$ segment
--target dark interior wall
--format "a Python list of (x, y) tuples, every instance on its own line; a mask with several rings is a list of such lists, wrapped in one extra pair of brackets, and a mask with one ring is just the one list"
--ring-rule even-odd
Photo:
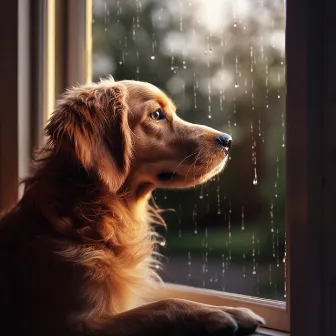
[(336, 204), (336, 141), (335, 137), (336, 127), (336, 106), (335, 83), (336, 67), (335, 63), (336, 51), (335, 41), (336, 25), (336, 3), (332, 0), (305, 0), (295, 1), (287, 0), (287, 32), (286, 37), (287, 63), (287, 206), (290, 265), (289, 269), (290, 281), (290, 303), (291, 335), (334, 335), (334, 321), (336, 317), (336, 243), (336, 228), (334, 208)]
[(335, 42), (336, 26), (336, 2), (332, 0), (325, 0), (324, 3), (322, 40), (323, 38), (323, 51), (322, 60), (323, 71), (322, 75), (323, 79), (323, 117), (322, 140), (323, 144), (322, 149), (323, 153), (322, 170), (322, 176), (323, 196), (322, 200), (323, 204), (323, 216), (322, 220), (325, 227), (322, 238), (323, 244), (323, 266), (325, 270), (322, 296), (324, 299), (322, 312), (325, 314), (326, 324), (326, 328), (325, 333), (331, 335), (335, 333), (336, 305), (336, 242), (336, 212), (336, 126), (336, 46)]
[(18, 165), (18, 77), (18, 0), (6, 1), (1, 3), (2, 18), (0, 21), (0, 30), (3, 34), (0, 56), (0, 74), (1, 78), (0, 83), (1, 102), (0, 113), (0, 211), (14, 203), (18, 196), (17, 187)]

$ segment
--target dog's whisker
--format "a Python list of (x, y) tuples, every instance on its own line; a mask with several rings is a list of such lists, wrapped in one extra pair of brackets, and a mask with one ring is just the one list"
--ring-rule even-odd
[(190, 165), (185, 177), (185, 183), (187, 179), (187, 178), (189, 174), (190, 169), (194, 166), (195, 167), (198, 160), (202, 152), (205, 147), (204, 145), (199, 151), (197, 155), (196, 156), (195, 161)]
[(194, 181), (196, 180), (196, 164), (200, 157), (200, 155), (202, 152), (202, 151), (205, 147), (204, 145), (199, 152), (195, 159), (195, 161), (193, 165), (193, 169)]
[[(185, 157), (176, 167), (173, 172), (173, 176), (174, 175), (181, 164), (187, 159), (192, 156), (196, 154), (198, 152), (195, 152)], [(172, 175), (171, 180), (173, 177)]]
[(202, 147), (199, 152), (195, 159), (194, 163), (190, 166), (187, 172), (186, 177), (187, 178), (189, 174), (190, 169), (193, 167), (194, 176), (194, 180), (196, 179), (195, 176), (196, 164), (199, 159), (200, 156), (202, 152), (205, 147)]

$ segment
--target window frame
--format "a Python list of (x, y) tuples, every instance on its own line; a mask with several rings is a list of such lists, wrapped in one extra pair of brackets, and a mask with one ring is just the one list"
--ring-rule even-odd
[[(336, 4), (331, 0), (297, 0), (287, 1), (286, 49), (287, 81), (286, 140), (286, 179), (287, 279), (287, 306), (279, 306), (277, 302), (179, 285), (168, 284), (165, 296), (187, 297), (200, 302), (234, 306), (238, 304), (252, 309), (266, 317), (269, 328), (288, 331), (294, 336), (315, 336), (320, 334), (331, 335), (333, 331), (333, 313), (336, 309), (336, 266), (332, 256), (336, 254), (334, 215), (334, 200), (336, 196), (336, 153), (336, 146), (333, 127), (335, 119), (332, 112), (335, 108), (333, 84), (334, 57), (336, 52), (332, 36), (336, 30), (334, 16)], [(21, 18), (15, 14), (26, 0), (14, 0), (3, 4), (3, 9), (6, 14), (1, 22), (3, 30), (7, 32), (6, 53), (1, 53), (3, 79), (0, 84), (1, 91), (8, 101), (12, 101), (12, 114), (1, 112), (0, 135), (0, 147), (2, 159), (0, 163), (0, 208), (7, 206), (18, 197), (15, 186), (22, 170), (27, 169), (28, 163), (18, 161), (22, 153), (38, 146), (43, 125), (51, 110), (52, 104), (45, 99), (54, 100), (66, 87), (90, 80), (92, 44), (91, 38), (92, 0), (75, 1), (57, 0), (29, 0), (29, 10), (20, 12)], [(22, 18), (30, 18), (28, 35), (23, 34)], [(67, 19), (64, 27), (55, 23), (64, 21), (64, 14)], [(22, 41), (30, 36), (31, 45), (27, 45)], [(32, 123), (24, 124), (28, 113)], [(14, 24), (19, 30), (7, 31)], [(22, 70), (27, 77), (22, 84)], [(20, 139), (22, 128), (26, 137)], [(29, 141), (29, 146), (23, 146), (24, 140)], [(27, 59), (22, 58), (22, 49), (26, 54)], [(19, 95), (26, 89), (24, 97)], [(22, 110), (25, 105), (26, 115)]]

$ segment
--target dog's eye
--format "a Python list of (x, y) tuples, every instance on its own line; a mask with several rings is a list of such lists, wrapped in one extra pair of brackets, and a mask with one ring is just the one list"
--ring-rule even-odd
[(165, 115), (164, 114), (161, 109), (157, 109), (157, 110), (149, 115), (152, 120), (153, 118), (153, 120), (158, 122), (161, 121), (166, 121), (167, 119)]

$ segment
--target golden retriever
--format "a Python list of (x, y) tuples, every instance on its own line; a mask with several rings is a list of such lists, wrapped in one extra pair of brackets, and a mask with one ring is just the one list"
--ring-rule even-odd
[(33, 176), (25, 180), (25, 191), (20, 201), (2, 217), (0, 224), (0, 328), (2, 335), (66, 336), (99, 335), (123, 336), (148, 335), (232, 335), (253, 332), (264, 320), (248, 309), (212, 306), (180, 299), (169, 298), (154, 301), (155, 292), (160, 291), (160, 280), (155, 272), (157, 235), (152, 224), (163, 222), (157, 210), (148, 204), (151, 193), (155, 188), (187, 188), (206, 181), (224, 168), (232, 138), (208, 127), (189, 123), (177, 117), (175, 105), (162, 91), (148, 83), (133, 81), (115, 81), (110, 78), (100, 82), (72, 88), (66, 92), (58, 102), (46, 128), (47, 141), (36, 157)]

